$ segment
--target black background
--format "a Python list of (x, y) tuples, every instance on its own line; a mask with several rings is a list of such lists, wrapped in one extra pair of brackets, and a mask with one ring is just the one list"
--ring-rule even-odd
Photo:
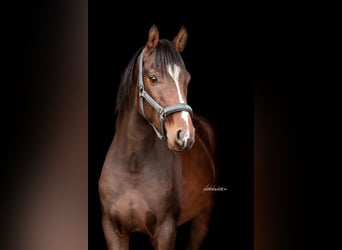
[[(114, 134), (115, 114), (115, 100), (120, 76), (133, 54), (146, 43), (149, 29), (152, 25), (157, 24), (161, 38), (173, 39), (183, 24), (188, 29), (189, 37), (186, 49), (182, 53), (185, 64), (192, 77), (189, 87), (188, 100), (194, 111), (206, 116), (214, 127), (218, 136), (218, 161), (221, 168), (221, 187), (225, 187), (227, 191), (220, 192), (217, 205), (213, 213), (208, 236), (202, 249), (252, 249), (253, 245), (253, 103), (253, 70), (251, 51), (248, 47), (252, 38), (249, 25), (245, 24), (243, 19), (231, 20), (226, 13), (215, 14), (214, 10), (219, 10), (219, 5), (213, 10), (186, 9), (162, 8), (153, 8), (149, 6), (128, 8), (102, 2), (90, 2), (89, 7), (89, 205), (89, 249), (106, 249), (101, 224), (101, 215), (97, 187), (97, 183), (105, 156)], [(134, 237), (131, 242), (132, 249), (148, 249), (149, 241), (140, 235)], [(187, 236), (188, 224), (179, 228), (177, 249), (185, 249)]]

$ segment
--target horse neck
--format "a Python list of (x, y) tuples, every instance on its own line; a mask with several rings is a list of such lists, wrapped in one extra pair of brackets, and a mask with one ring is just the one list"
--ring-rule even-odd
[(122, 145), (128, 146), (133, 150), (137, 151), (142, 150), (146, 151), (150, 148), (152, 148), (159, 139), (156, 135), (149, 123), (140, 115), (133, 104), (133, 108), (131, 110), (122, 112), (118, 117), (116, 132), (116, 141)]
[[(123, 160), (123, 163), (119, 165), (132, 174), (136, 173), (140, 174), (143, 170), (148, 168), (156, 173), (162, 178), (162, 176), (169, 177), (175, 171), (179, 171), (179, 169), (175, 167), (178, 163), (178, 158), (175, 153), (169, 150), (165, 142), (160, 140), (151, 126), (138, 112), (134, 107), (131, 111), (124, 112), (118, 118), (117, 127), (113, 143), (111, 146), (112, 157), (120, 155), (116, 158)], [(163, 167), (159, 167), (162, 161)]]
[[(171, 154), (164, 142), (163, 142), (158, 138), (150, 125), (136, 110), (123, 114), (117, 125), (117, 128), (112, 146), (113, 151), (116, 156), (120, 155), (119, 159), (124, 160), (119, 165), (124, 169), (132, 174), (136, 173), (139, 175), (143, 170), (148, 168), (152, 171), (158, 171), (160, 176), (170, 175), (171, 167), (176, 159), (174, 154)], [(158, 162), (162, 162), (164, 159), (170, 164), (164, 164), (164, 173), (160, 173), (160, 167)], [(151, 162), (148, 164), (144, 164), (144, 162)]]

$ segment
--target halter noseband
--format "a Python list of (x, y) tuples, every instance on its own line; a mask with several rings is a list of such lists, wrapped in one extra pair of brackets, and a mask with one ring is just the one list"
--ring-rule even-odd
[(160, 139), (166, 139), (164, 129), (165, 117), (170, 114), (177, 112), (183, 111), (187, 111), (191, 116), (192, 118), (193, 113), (192, 108), (188, 105), (184, 103), (180, 103), (166, 107), (164, 108), (160, 105), (146, 92), (144, 88), (143, 73), (143, 67), (144, 49), (143, 49), (140, 56), (139, 65), (139, 99), (140, 107), (142, 114), (146, 120), (148, 120), (145, 115), (144, 110), (144, 99), (159, 113), (160, 117), (160, 125), (161, 131), (159, 132), (157, 128), (149, 121), (150, 124), (153, 128)]

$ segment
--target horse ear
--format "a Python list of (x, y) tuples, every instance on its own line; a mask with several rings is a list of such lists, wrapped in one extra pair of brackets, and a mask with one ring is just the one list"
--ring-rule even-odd
[(159, 33), (158, 29), (156, 25), (153, 25), (150, 29), (149, 31), (148, 40), (145, 46), (145, 53), (147, 54), (151, 52), (157, 45), (159, 41)]
[(173, 40), (174, 41), (172, 41), (176, 49), (180, 52), (182, 52), (184, 49), (186, 45), (188, 36), (187, 29), (186, 30), (185, 26), (181, 26), (180, 30)]

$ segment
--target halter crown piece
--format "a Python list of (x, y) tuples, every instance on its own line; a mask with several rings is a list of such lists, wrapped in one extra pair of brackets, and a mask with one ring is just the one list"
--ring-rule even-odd
[(180, 103), (166, 107), (165, 108), (160, 105), (146, 92), (144, 88), (143, 73), (143, 67), (144, 49), (143, 49), (140, 56), (139, 63), (139, 77), (138, 81), (139, 87), (139, 97), (140, 109), (145, 119), (148, 120), (145, 115), (144, 110), (144, 100), (145, 100), (159, 113), (160, 117), (160, 125), (161, 131), (157, 131), (159, 130), (149, 121), (150, 124), (153, 128), (157, 135), (161, 140), (166, 139), (164, 128), (165, 118), (168, 115), (177, 112), (184, 111), (188, 112), (191, 116), (192, 118), (193, 113), (192, 109), (189, 105), (184, 103)]

